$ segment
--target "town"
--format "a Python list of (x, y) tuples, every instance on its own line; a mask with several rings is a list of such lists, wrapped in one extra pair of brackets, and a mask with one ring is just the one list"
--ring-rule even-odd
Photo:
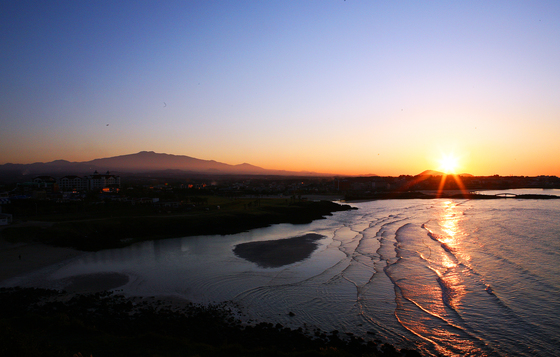
[(395, 177), (370, 176), (366, 177), (316, 177), (250, 176), (231, 176), (226, 175), (214, 177), (201, 175), (191, 177), (161, 174), (120, 176), (108, 171), (102, 174), (96, 171), (90, 175), (83, 176), (69, 175), (58, 177), (44, 175), (33, 177), (30, 181), (6, 183), (0, 186), (0, 225), (7, 225), (18, 219), (32, 219), (36, 216), (48, 214), (62, 214), (82, 209), (86, 206), (113, 205), (118, 204), (120, 208), (142, 206), (145, 212), (167, 213), (214, 209), (219, 206), (209, 204), (209, 197), (226, 199), (253, 198), (270, 198), (282, 199), (288, 204), (297, 200), (320, 199), (335, 200), (369, 198), (419, 198), (418, 194), (443, 190), (450, 191), (459, 190), (464, 193), (488, 190), (504, 190), (518, 188), (541, 188), (546, 195), (546, 189), (560, 189), (560, 178), (553, 176), (487, 176), (422, 174), (414, 176), (406, 175)]

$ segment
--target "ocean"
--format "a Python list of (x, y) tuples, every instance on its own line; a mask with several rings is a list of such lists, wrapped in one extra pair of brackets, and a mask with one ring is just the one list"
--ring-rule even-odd
[[(400, 348), (414, 348), (427, 355), (464, 356), (559, 356), (560, 349), (560, 200), (523, 200), (512, 198), (497, 200), (436, 199), (432, 200), (386, 200), (352, 203), (358, 210), (338, 212), (326, 219), (303, 225), (280, 224), (235, 235), (190, 237), (141, 243), (122, 249), (101, 251), (4, 282), (4, 286), (60, 287), (70, 276), (117, 271), (130, 277), (129, 283), (118, 288), (119, 293), (134, 296), (178, 296), (198, 303), (227, 302), (239, 308), (245, 321), (266, 321), (311, 331), (317, 327), (328, 333), (333, 330), (391, 343)], [(302, 261), (275, 268), (263, 268), (234, 254), (232, 248), (241, 243), (295, 237), (314, 232), (323, 236), (312, 255)], [(499, 191), (498, 192), (560, 194), (560, 190)]]

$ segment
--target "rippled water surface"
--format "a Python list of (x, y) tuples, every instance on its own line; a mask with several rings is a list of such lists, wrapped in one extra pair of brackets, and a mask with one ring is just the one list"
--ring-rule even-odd
[[(148, 242), (122, 249), (97, 252), (60, 266), (52, 267), (9, 282), (14, 285), (54, 286), (74, 275), (102, 272), (126, 273), (131, 279), (121, 290), (128, 295), (176, 295), (201, 303), (231, 301), (239, 305), (250, 318), (280, 323), (292, 327), (318, 327), (326, 331), (337, 330), (391, 342), (401, 347), (415, 347), (429, 354), (477, 356), (557, 356), (560, 352), (560, 324), (556, 316), (560, 313), (560, 200), (393, 200), (356, 203), (357, 210), (336, 213), (333, 217), (306, 225), (278, 225), (237, 235), (194, 237)], [(302, 261), (276, 268), (262, 268), (235, 255), (232, 250), (238, 243), (295, 237), (311, 232), (324, 235), (311, 257)]]

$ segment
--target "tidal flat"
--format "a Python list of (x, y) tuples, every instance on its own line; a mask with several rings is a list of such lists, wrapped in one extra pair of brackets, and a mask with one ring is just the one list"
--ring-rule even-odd
[[(168, 297), (127, 297), (117, 294), (118, 287), (129, 282), (129, 277), (123, 274), (113, 273), (80, 274), (62, 280), (63, 290), (13, 287), (0, 289), (0, 353), (4, 356), (37, 355), (63, 356), (76, 355), (171, 355), (184, 356), (189, 355), (212, 356), (217, 355), (250, 356), (278, 355), (289, 356), (419, 356), (418, 352), (405, 349), (398, 351), (393, 346), (333, 330), (328, 332), (316, 328), (296, 329), (268, 322), (242, 322), (238, 317), (240, 313), (225, 304), (195, 304), (183, 299)], [(266, 207), (256, 212), (239, 212), (230, 216), (221, 212), (206, 214), (206, 221), (197, 228), (210, 227), (206, 232), (235, 232), (247, 230), (251, 227), (265, 227), (275, 223), (307, 223), (340, 210), (347, 210), (351, 207), (324, 201), (320, 202), (305, 202), (287, 207)], [(103, 240), (94, 246), (76, 244), (77, 234), (69, 234), (65, 240), (54, 242), (47, 239), (64, 227), (78, 223), (75, 230), (84, 222), (61, 222), (45, 227), (15, 227), (3, 232), (12, 242), (5, 244), (11, 248), (2, 251), (12, 257), (10, 265), (32, 258), (29, 249), (43, 250), (43, 255), (55, 250), (60, 259), (80, 257), (85, 254), (76, 249), (51, 247), (51, 244), (96, 250), (112, 246), (115, 242)], [(237, 245), (238, 255), (261, 266), (282, 266), (308, 258), (316, 248), (316, 242), (325, 237), (319, 234), (309, 234), (268, 242), (255, 242)], [(145, 231), (135, 242), (165, 237), (163, 235), (150, 236), (148, 226), (158, 227), (163, 223), (184, 221), (185, 217), (164, 217), (135, 228), (135, 232)], [(88, 222), (81, 227), (100, 228), (105, 225)], [(179, 224), (170, 227), (170, 231), (179, 230)], [(12, 237), (23, 231), (19, 241)], [(25, 271), (13, 273), (20, 276)], [(227, 223), (236, 222), (227, 228)], [(53, 264), (52, 258), (46, 264)]]

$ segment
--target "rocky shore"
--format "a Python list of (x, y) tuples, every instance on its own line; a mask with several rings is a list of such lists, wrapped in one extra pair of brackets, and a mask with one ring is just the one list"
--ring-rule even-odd
[(237, 318), (232, 308), (225, 305), (200, 306), (186, 302), (179, 303), (156, 299), (127, 298), (107, 292), (92, 294), (79, 294), (40, 289), (2, 288), (0, 292), (0, 356), (176, 356), (407, 356), (420, 356), (419, 352), (408, 350), (397, 350), (392, 346), (373, 340), (369, 341), (336, 331), (326, 332), (318, 330), (290, 329), (279, 324), (261, 323), (250, 325), (244, 324)]

